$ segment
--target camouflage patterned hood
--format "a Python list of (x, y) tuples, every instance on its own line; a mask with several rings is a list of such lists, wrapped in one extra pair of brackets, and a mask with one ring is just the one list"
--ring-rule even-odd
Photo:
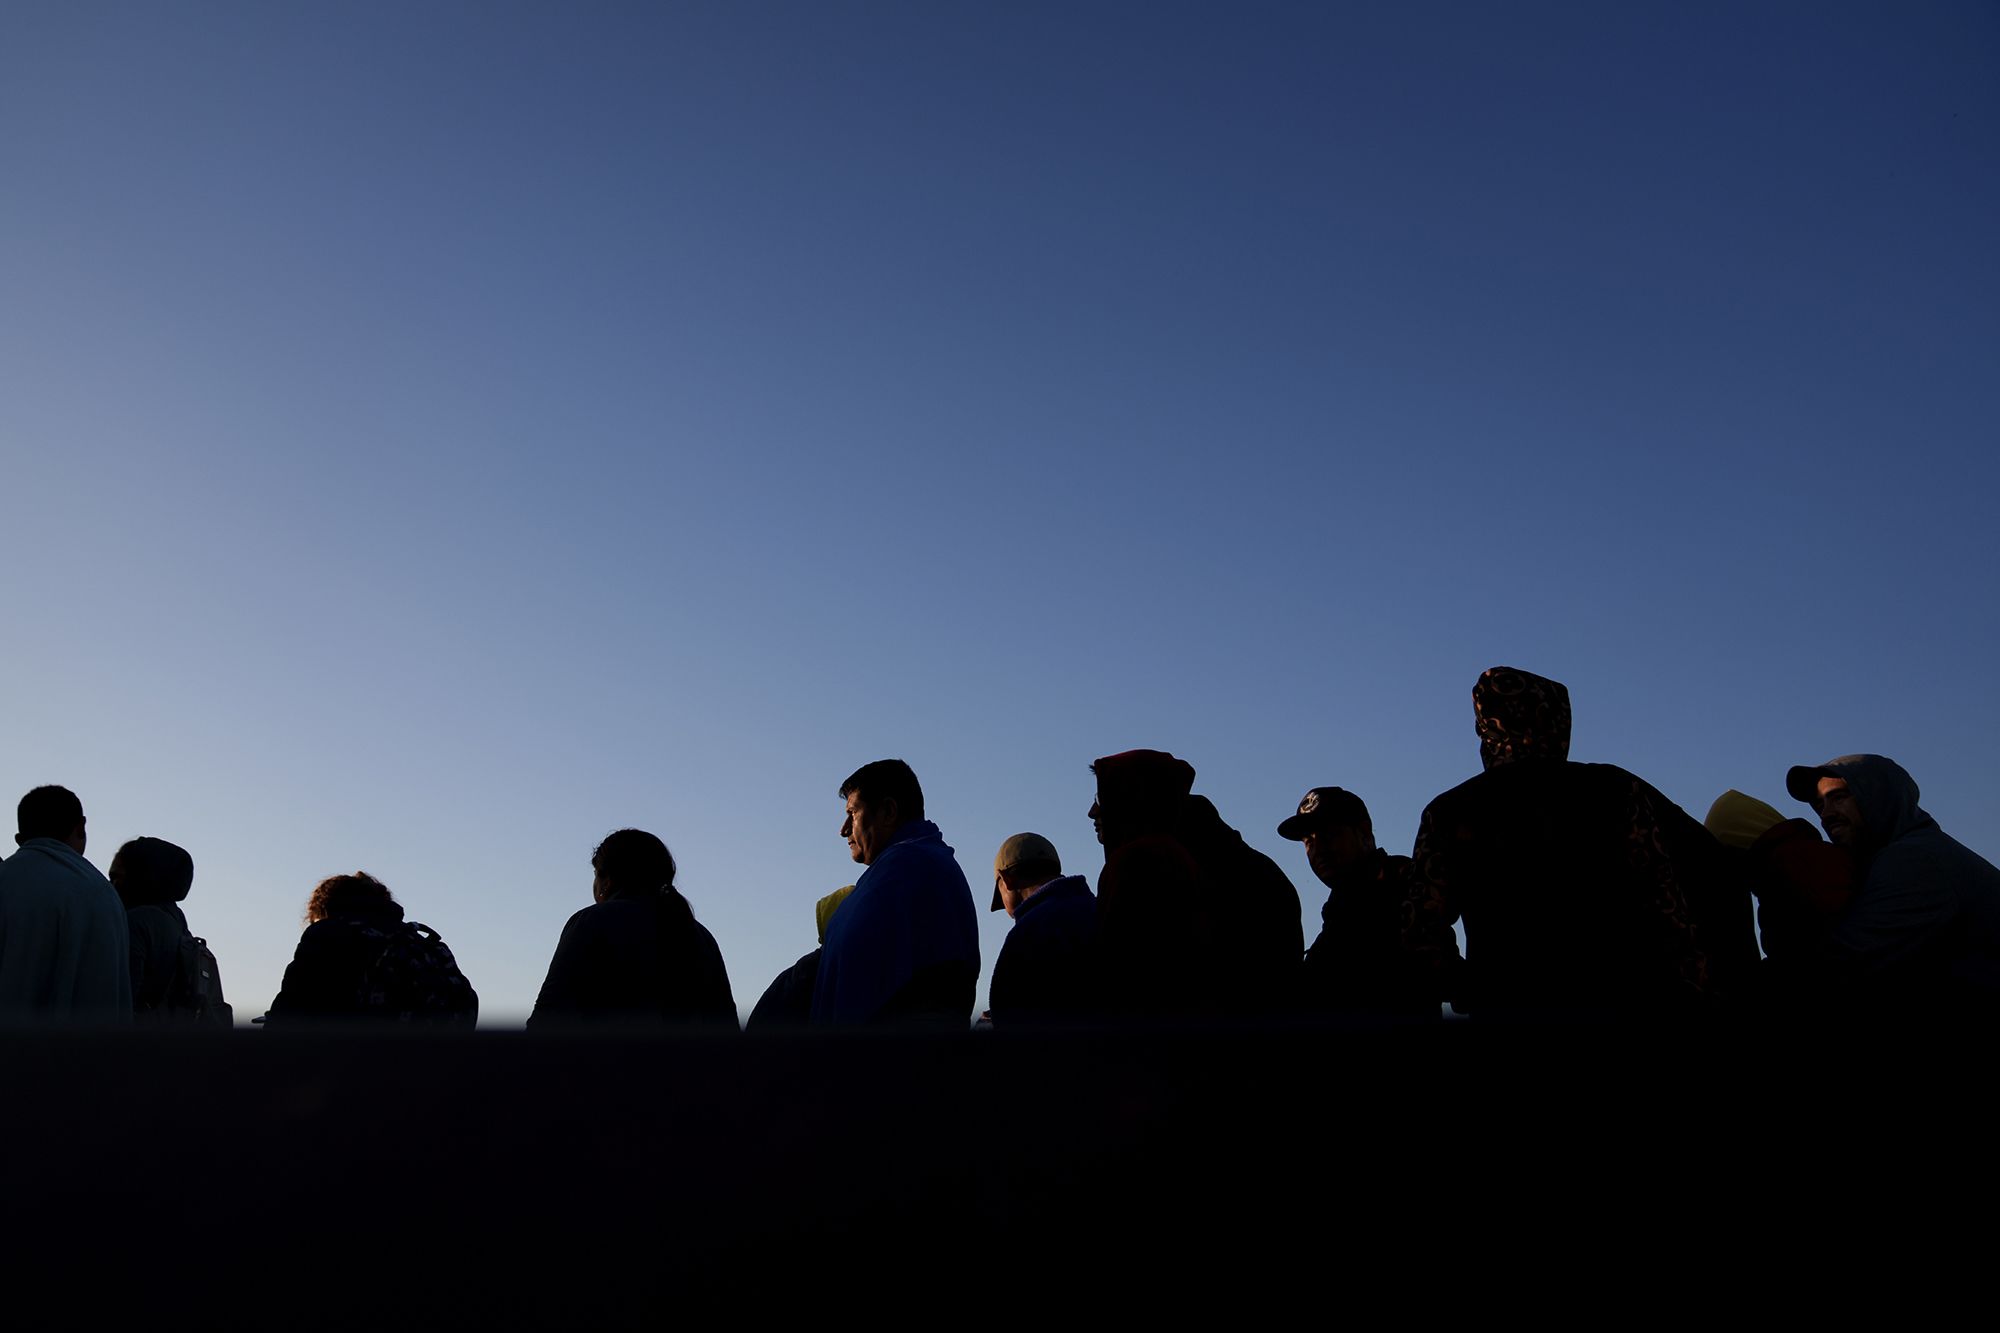
[(1510, 667), (1496, 666), (1482, 673), (1473, 690), (1476, 726), (1483, 766), (1487, 769), (1528, 758), (1563, 760), (1568, 758), (1571, 730), (1571, 712), (1567, 688), (1559, 682)]

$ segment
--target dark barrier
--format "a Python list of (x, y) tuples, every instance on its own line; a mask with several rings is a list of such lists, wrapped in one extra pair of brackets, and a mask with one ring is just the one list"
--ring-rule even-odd
[(1778, 1256), (1851, 1241), (1881, 1206), (1950, 1190), (1990, 1200), (1991, 1161), (1953, 1136), (1985, 1115), (1983, 1042), (1975, 1062), (1957, 1039), (1697, 1030), (1502, 1029), (1460, 1023), (1403, 1028), (1267, 1031), (540, 1038), (513, 1033), (10, 1034), (0, 1038), (7, 1264), (14, 1308), (60, 1324), (392, 1327), (489, 1324), (579, 1327), (810, 1309), (844, 1323), (978, 1323), (1008, 1308), (1070, 1316), (1176, 1315), (1219, 1300), (1245, 1322), (1471, 1305), (1529, 1315), (1635, 1313), (1745, 1278), (1769, 1279)]

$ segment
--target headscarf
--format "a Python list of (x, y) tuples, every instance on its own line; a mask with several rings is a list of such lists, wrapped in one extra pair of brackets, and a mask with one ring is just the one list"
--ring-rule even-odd
[(1708, 832), (1724, 845), (1743, 850), (1751, 849), (1769, 830), (1786, 821), (1786, 816), (1769, 804), (1731, 788), (1716, 799), (1703, 822)]
[(1571, 712), (1567, 689), (1559, 682), (1511, 667), (1496, 666), (1482, 673), (1473, 690), (1476, 726), (1483, 766), (1488, 769), (1529, 758), (1564, 760), (1568, 757), (1571, 731)]
[(817, 900), (815, 911), (817, 931), (820, 944), (824, 945), (828, 923), (838, 908), (854, 890), (855, 885), (847, 885)]

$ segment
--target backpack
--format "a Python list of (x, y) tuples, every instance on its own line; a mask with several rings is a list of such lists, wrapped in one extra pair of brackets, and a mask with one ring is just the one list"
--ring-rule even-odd
[(414, 1023), (475, 1023), (477, 1012), (477, 995), (454, 961), (453, 955), (434, 930), (418, 922), (404, 922), (386, 930), (369, 925), (361, 933), (373, 945), (380, 942), (373, 961), (363, 971), (357, 994), (358, 1008), (369, 1015)]
[(200, 1025), (231, 1026), (233, 1018), (230, 1006), (223, 1001), (217, 961), (205, 939), (184, 931), (178, 945), (176, 968), (162, 1007), (175, 1018)]

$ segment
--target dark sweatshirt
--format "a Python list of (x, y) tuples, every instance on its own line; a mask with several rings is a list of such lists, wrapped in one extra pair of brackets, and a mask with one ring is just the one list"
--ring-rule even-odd
[(1846, 780), (1863, 817), (1858, 849), (1864, 868), (1856, 898), (1817, 951), (1807, 973), (1825, 1001), (1864, 1012), (1924, 1013), (1946, 1016), (1972, 1006), (1989, 1013), (2000, 1008), (2000, 869), (1947, 835), (1919, 804), (1919, 786), (1901, 766), (1881, 755), (1847, 755), (1814, 768), (1793, 769), (1787, 787), (1804, 800), (1820, 775)]
[(619, 894), (576, 912), (566, 924), (528, 1024), (530, 1029), (586, 1024), (738, 1026), (736, 1010), (723, 959), (711, 934), (696, 920), (684, 897), (672, 890)]

